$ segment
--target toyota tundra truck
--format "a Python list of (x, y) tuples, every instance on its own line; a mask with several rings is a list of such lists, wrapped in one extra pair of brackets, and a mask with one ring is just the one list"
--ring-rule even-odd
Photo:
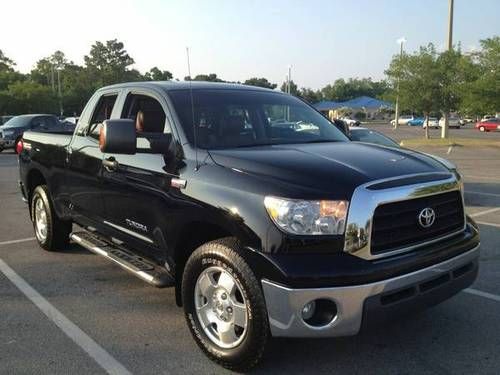
[(462, 180), (456, 169), (444, 160), (413, 151), (351, 141), (326, 118), (300, 99), (277, 91), (241, 85), (199, 82), (151, 82), (118, 84), (99, 89), (86, 105), (73, 135), (26, 132), (19, 144), (20, 185), (40, 247), (48, 251), (64, 251), (70, 241), (106, 258), (155, 287), (175, 287), (176, 303), (184, 309), (186, 321), (194, 340), (209, 358), (227, 368), (244, 371), (259, 363), (270, 337), (311, 338), (355, 335), (363, 329), (441, 302), (472, 284), (478, 274), (479, 236), (477, 225), (465, 214)]

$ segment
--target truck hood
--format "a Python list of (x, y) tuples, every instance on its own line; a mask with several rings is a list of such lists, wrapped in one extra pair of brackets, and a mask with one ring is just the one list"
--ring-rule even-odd
[(277, 180), (293, 185), (306, 187), (326, 194), (346, 198), (351, 196), (355, 188), (363, 184), (371, 181), (418, 173), (449, 172), (443, 165), (431, 157), (410, 150), (391, 148), (370, 144), (351, 142), (330, 142), (326, 143), (260, 146), (220, 150), (210, 150), (210, 155), (216, 164), (242, 172)]

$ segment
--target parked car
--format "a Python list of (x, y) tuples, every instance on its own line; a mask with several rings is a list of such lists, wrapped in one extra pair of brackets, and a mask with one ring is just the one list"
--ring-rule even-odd
[[(87, 105), (73, 135), (26, 132), (19, 147), (20, 188), (28, 206), (38, 244), (49, 251), (64, 251), (69, 239), (117, 264), (148, 283), (158, 287), (174, 286), (177, 305), (183, 306), (187, 325), (198, 345), (209, 358), (230, 369), (244, 372), (258, 363), (270, 337), (325, 337), (355, 335), (365, 326), (379, 326), (380, 322), (445, 300), (473, 283), (478, 273), (479, 237), (477, 226), (464, 211), (462, 183), (458, 174), (433, 158), (413, 151), (353, 142), (312, 107), (293, 96), (267, 89), (240, 85), (200, 82), (140, 82), (115, 85), (98, 90)], [(275, 126), (274, 118), (282, 115), (284, 109), (298, 126)]]
[(349, 135), (351, 140), (357, 142), (361, 142), (377, 144), (389, 147), (393, 147), (398, 148), (400, 147), (398, 143), (390, 138), (379, 132), (374, 130), (361, 127), (357, 127), (353, 128), (350, 128)]
[[(414, 119), (414, 116), (412, 115), (400, 115), (398, 119), (398, 124), (401, 125), (405, 125), (410, 121)], [(390, 122), (394, 127), (395, 123), (395, 119), (394, 119)]]
[(494, 118), (496, 117), (493, 118), (489, 118), (491, 119), (478, 122), (475, 124), (475, 128), (482, 132), (496, 131), (500, 131), (500, 118)]
[(79, 117), (67, 117), (62, 121), (71, 123), (75, 125), (78, 123)]
[(71, 132), (73, 129), (69, 127), (65, 128), (56, 116), (45, 114), (32, 114), (28, 115), (24, 115), (16, 116), (11, 119), (2, 126), (0, 132), (0, 152), (5, 149), (14, 148), (22, 137), (24, 132), (28, 130), (32, 130), (42, 132), (63, 132), (67, 131)]
[(8, 121), (14, 117), (15, 116), (7, 115), (3, 115), (5, 116), (0, 116), (0, 127), (2, 126)]
[[(448, 127), (451, 128), (460, 128), (461, 125), (459, 117), (454, 115), (450, 115), (448, 119)], [(438, 123), (439, 127), (443, 127), (445, 122), (445, 120), (443, 116), (442, 118), (440, 118)]]
[(349, 117), (342, 117), (341, 120), (345, 122), (348, 126), (359, 126), (361, 124), (359, 120), (352, 119)]
[(424, 119), (423, 117), (419, 117), (408, 121), (407, 124), (409, 126), (422, 126), (424, 121)]
[(476, 121), (473, 118), (469, 117), (465, 117), (460, 119), (460, 123), (461, 125), (465, 125), (469, 123), (473, 123)]
[(490, 115), (484, 115), (482, 119), (479, 121), (483, 122), (488, 121), (492, 119), (496, 118), (496, 116)]
[(435, 117), (429, 117), (426, 121), (425, 119), (422, 126), (424, 128), (428, 127), (432, 129), (438, 129), (439, 127), (438, 119)]

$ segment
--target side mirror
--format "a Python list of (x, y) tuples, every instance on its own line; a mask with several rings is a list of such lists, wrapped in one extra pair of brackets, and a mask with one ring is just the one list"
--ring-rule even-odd
[(112, 120), (105, 120), (99, 134), (99, 148), (104, 153), (127, 154), (136, 154), (136, 130), (134, 121), (129, 119), (114, 119)]
[[(172, 134), (156, 133), (143, 133), (138, 135), (137, 152), (158, 154), (167, 155), (170, 153), (172, 144)], [(138, 141), (143, 138), (146, 142), (147, 146), (143, 147), (143, 142)]]

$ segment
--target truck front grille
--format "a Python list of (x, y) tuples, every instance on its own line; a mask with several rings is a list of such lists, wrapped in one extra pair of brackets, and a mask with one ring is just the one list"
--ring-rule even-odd
[[(451, 191), (445, 193), (380, 205), (374, 211), (371, 241), (371, 254), (380, 254), (402, 248), (421, 244), (456, 232), (464, 227), (464, 213), (460, 191)], [(419, 213), (426, 208), (432, 208), (435, 213), (435, 221), (429, 228), (423, 228), (419, 223)]]

